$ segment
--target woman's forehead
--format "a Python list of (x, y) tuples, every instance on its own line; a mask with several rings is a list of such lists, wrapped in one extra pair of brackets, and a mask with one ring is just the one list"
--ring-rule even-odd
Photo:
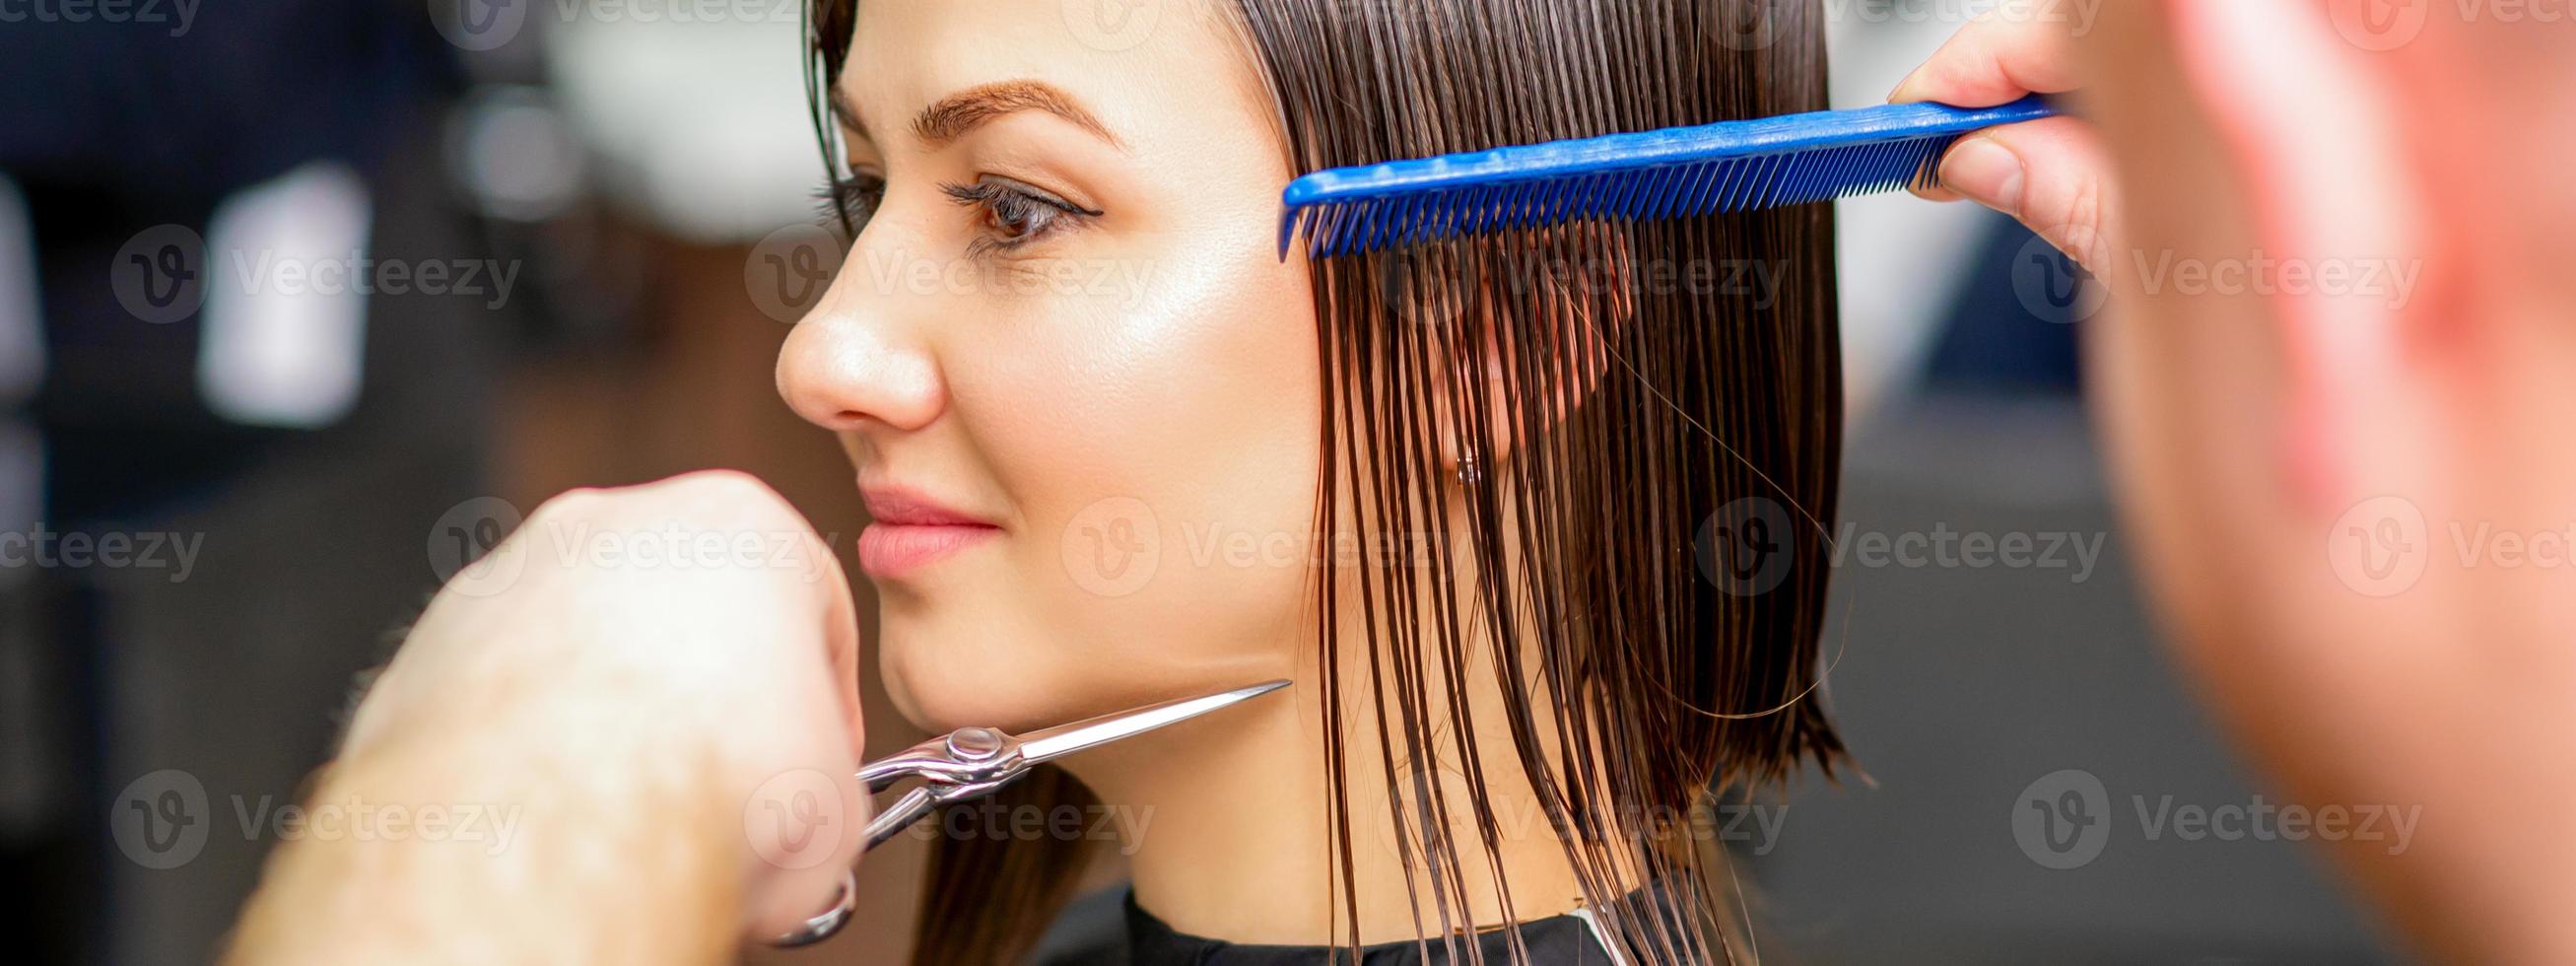
[(1149, 141), (1172, 127), (1200, 130), (1223, 112), (1263, 111), (1267, 96), (1243, 44), (1216, 7), (1202, 2), (1126, 3), (1129, 19), (1106, 26), (1094, 11), (1120, 4), (1042, 0), (859, 0), (850, 52), (834, 94), (882, 147), (891, 139), (915, 142), (923, 112), (962, 92), (1016, 83), (1061, 99), (1120, 140)]

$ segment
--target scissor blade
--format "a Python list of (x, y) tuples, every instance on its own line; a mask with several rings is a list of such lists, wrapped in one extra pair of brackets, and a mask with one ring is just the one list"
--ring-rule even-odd
[(1042, 762), (1202, 715), (1289, 685), (1287, 679), (1274, 681), (1204, 696), (1174, 700), (1029, 733), (1019, 737), (1023, 759), (1031, 763)]

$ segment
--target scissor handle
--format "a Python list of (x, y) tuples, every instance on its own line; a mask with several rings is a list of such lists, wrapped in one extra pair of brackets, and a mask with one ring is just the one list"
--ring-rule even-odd
[[(870, 792), (883, 792), (900, 780), (916, 776), (924, 781), (868, 821), (866, 849), (875, 848), (941, 805), (985, 796), (1026, 775), (1033, 760), (1022, 739), (994, 728), (966, 727), (921, 743), (882, 760), (863, 764), (856, 777)], [(1291, 682), (1280, 680), (1228, 692), (1167, 702), (1032, 733), (1028, 740), (1046, 749), (1034, 757), (1040, 761), (1171, 723), (1287, 686)], [(802, 945), (828, 937), (845, 923), (854, 904), (846, 883), (833, 909), (813, 918), (799, 932), (770, 940), (777, 945)]]
[[(897, 780), (921, 773), (928, 781), (905, 792), (892, 805), (869, 819), (863, 851), (872, 849), (895, 837), (944, 802), (983, 796), (1021, 776), (1023, 770), (1013, 766), (964, 784), (951, 783), (953, 768), (921, 768), (918, 761), (907, 760), (918, 748), (864, 767), (858, 777), (874, 791), (881, 791)], [(830, 909), (810, 919), (795, 932), (769, 939), (770, 945), (785, 949), (818, 943), (836, 933), (846, 923), (855, 906), (854, 879), (845, 875), (843, 890)], [(957, 765), (934, 756), (934, 764)]]
[(872, 849), (895, 836), (930, 812), (938, 804), (939, 796), (932, 786), (925, 785), (908, 790), (891, 806), (871, 819), (867, 825), (865, 849)]
[(856, 884), (854, 871), (845, 871), (832, 905), (820, 914), (809, 918), (794, 931), (768, 939), (770, 945), (780, 948), (795, 948), (815, 944), (835, 934), (850, 918), (856, 907)]

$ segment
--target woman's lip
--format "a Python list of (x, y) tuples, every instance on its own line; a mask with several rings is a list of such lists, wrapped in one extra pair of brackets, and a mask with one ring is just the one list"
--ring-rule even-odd
[(871, 517), (877, 523), (898, 526), (970, 526), (990, 528), (995, 526), (990, 522), (947, 507), (920, 493), (899, 487), (884, 486), (870, 487), (862, 486), (861, 495)]
[(857, 540), (857, 557), (860, 568), (872, 577), (893, 579), (1002, 533), (999, 528), (986, 525), (934, 524), (893, 524), (880, 521), (864, 527)]

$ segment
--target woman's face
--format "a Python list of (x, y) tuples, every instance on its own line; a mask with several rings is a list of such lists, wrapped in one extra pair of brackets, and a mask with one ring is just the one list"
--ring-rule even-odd
[(835, 92), (852, 178), (883, 184), (827, 297), (787, 338), (777, 366), (780, 391), (795, 410), (841, 439), (874, 522), (860, 536), (859, 561), (880, 592), (882, 673), (901, 712), (932, 730), (978, 723), (1017, 727), (1087, 716), (1162, 697), (1288, 676), (1314, 618), (1306, 604), (1320, 433), (1315, 311), (1303, 263), (1276, 257), (1277, 198), (1288, 177), (1271, 103), (1240, 44), (1190, 4), (1147, 5), (1095, 21), (1062, 0), (860, 0), (851, 54)]

